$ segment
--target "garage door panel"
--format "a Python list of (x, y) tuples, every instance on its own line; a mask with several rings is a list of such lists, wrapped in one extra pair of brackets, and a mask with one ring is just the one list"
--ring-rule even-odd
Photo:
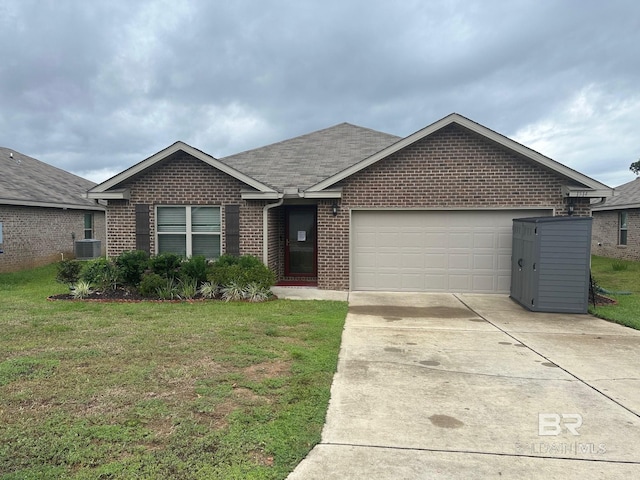
[(449, 270), (461, 269), (467, 271), (471, 266), (471, 256), (470, 252), (468, 253), (454, 253), (448, 255), (448, 265)]
[(495, 234), (490, 231), (484, 232), (474, 232), (473, 239), (473, 249), (480, 248), (484, 248), (491, 249), (495, 248), (496, 241)]
[(352, 248), (351, 261), (352, 289), (359, 290), (484, 292), (508, 292), (510, 288), (511, 252), (512, 235), (512, 218), (551, 215), (551, 210), (489, 211), (354, 211), (352, 218)]
[(493, 293), (496, 289), (495, 278), (493, 274), (489, 274), (485, 275), (473, 275), (473, 281), (472, 288), (474, 292), (481, 293)]
[(493, 271), (495, 268), (495, 256), (490, 254), (473, 254), (473, 270), (484, 270)]
[(441, 274), (446, 271), (447, 265), (447, 260), (446, 251), (441, 251), (443, 252), (428, 253), (424, 255), (424, 264), (425, 268), (429, 271), (437, 271), (438, 268), (442, 270)]
[(449, 273), (448, 278), (448, 287), (445, 291), (471, 291), (471, 277), (467, 274), (453, 274)]
[(449, 248), (460, 248), (469, 249), (472, 241), (472, 237), (471, 233), (453, 232), (449, 234), (448, 243)]
[[(512, 233), (511, 229), (506, 231), (502, 230), (497, 233), (498, 239), (498, 248), (511, 250), (512, 246)], [(519, 217), (522, 218), (524, 217)]]

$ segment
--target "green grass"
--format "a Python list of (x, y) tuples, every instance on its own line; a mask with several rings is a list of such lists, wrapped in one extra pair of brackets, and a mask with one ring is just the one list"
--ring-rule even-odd
[(343, 302), (297, 301), (280, 300), (257, 304), (210, 301), (189, 303), (107, 303), (47, 301), (46, 296), (64, 292), (66, 287), (55, 283), (53, 266), (12, 274), (0, 274), (0, 479), (180, 478), (185, 479), (284, 479), (321, 438), (347, 305)]
[(592, 256), (592, 275), (600, 287), (612, 292), (630, 292), (630, 295), (612, 293), (606, 295), (618, 301), (616, 305), (598, 306), (596, 308), (590, 307), (590, 311), (598, 317), (617, 322), (635, 329), (640, 329), (640, 262), (623, 261), (602, 257)]

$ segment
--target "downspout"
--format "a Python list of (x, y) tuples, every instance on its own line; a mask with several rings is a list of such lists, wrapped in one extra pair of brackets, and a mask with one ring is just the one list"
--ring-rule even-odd
[(268, 204), (263, 207), (263, 262), (268, 268), (268, 237), (268, 211), (273, 208), (278, 207), (282, 205), (284, 201), (284, 194), (279, 194), (280, 198), (277, 203)]

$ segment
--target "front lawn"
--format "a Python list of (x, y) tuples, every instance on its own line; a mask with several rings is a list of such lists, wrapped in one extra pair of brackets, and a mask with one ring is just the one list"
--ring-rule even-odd
[(597, 256), (592, 256), (591, 268), (593, 277), (599, 286), (607, 291), (606, 295), (616, 300), (617, 305), (598, 305), (595, 309), (591, 305), (590, 312), (598, 317), (610, 320), (640, 330), (640, 262), (623, 261)]
[(335, 371), (347, 304), (343, 302), (298, 301), (279, 300), (262, 303), (208, 301), (187, 303), (109, 303), (46, 301), (47, 296), (64, 292), (65, 287), (55, 282), (55, 266), (0, 276), (0, 479), (94, 478), (284, 479), (319, 440), (329, 400), (330, 385)]

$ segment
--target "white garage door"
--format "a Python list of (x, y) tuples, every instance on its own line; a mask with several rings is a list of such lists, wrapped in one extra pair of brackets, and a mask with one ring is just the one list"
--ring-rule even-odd
[(354, 211), (352, 215), (351, 266), (352, 290), (505, 293), (510, 291), (512, 227), (512, 219), (517, 218), (551, 215), (551, 210), (472, 210), (468, 211)]

